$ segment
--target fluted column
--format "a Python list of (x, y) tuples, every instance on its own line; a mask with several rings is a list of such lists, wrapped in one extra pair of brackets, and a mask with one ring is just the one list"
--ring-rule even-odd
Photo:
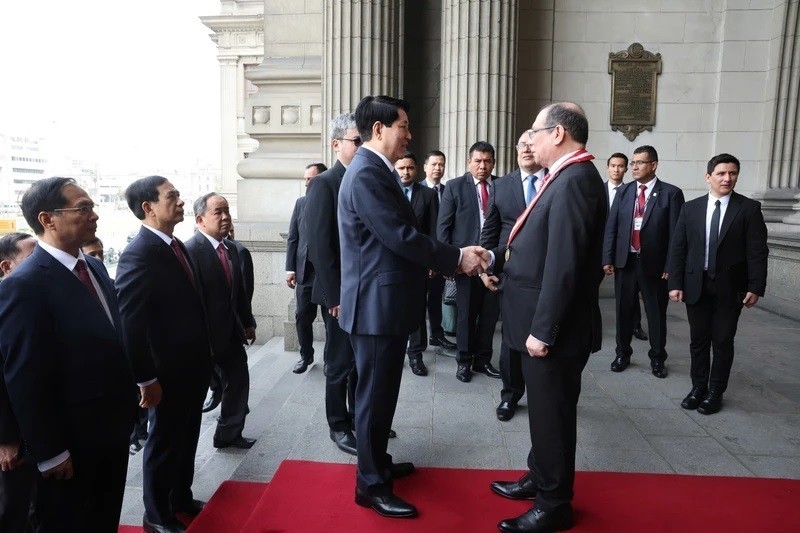
[(440, 148), (447, 154), (449, 174), (464, 172), (470, 144), (483, 139), (494, 145), (497, 153), (496, 174), (508, 172), (515, 164), (513, 149), (518, 133), (514, 131), (516, 99), (518, 0), (442, 0), (442, 62)]
[(384, 94), (400, 98), (400, 61), (402, 46), (401, 24), (402, 10), (401, 0), (325, 0), (323, 11), (324, 28), (323, 37), (323, 130), (322, 143), (326, 162), (333, 162), (327, 129), (330, 120), (341, 113), (353, 111), (360, 99), (367, 95)]
[(240, 158), (238, 147), (237, 109), (238, 105), (237, 98), (238, 76), (238, 57), (219, 58), (220, 66), (221, 147), (221, 180), (219, 192), (227, 198), (230, 204), (232, 213), (236, 214), (237, 181), (239, 177), (236, 168)]
[(796, 1), (786, 3), (786, 12), (783, 24), (779, 66), (777, 70), (777, 92), (775, 102), (775, 115), (766, 188), (764, 192), (756, 196), (763, 200), (763, 209), (766, 221), (781, 222), (796, 225), (800, 224), (800, 7)]

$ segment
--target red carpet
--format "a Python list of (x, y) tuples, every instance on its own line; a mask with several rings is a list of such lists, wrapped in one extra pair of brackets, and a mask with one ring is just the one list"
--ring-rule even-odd
[[(421, 517), (411, 520), (386, 519), (354, 504), (355, 466), (285, 460), (240, 531), (250, 533), (354, 531), (360, 533), (383, 532), (492, 532), (502, 518), (517, 516), (529, 508), (529, 503), (504, 499), (492, 493), (488, 486), (493, 479), (517, 479), (520, 472), (432, 468), (423, 468), (395, 485), (396, 493), (417, 505)], [(800, 532), (800, 480), (592, 472), (578, 472), (576, 482), (576, 532), (682, 532), (698, 530), (705, 532)], [(231, 517), (225, 526), (205, 527), (205, 511), (193, 523), (190, 532), (237, 531)], [(227, 498), (231, 507), (218, 515), (240, 518), (249, 512), (241, 499)]]
[(243, 530), (244, 525), (268, 488), (268, 484), (264, 483), (233, 481), (225, 481), (219, 487), (200, 514), (196, 517), (187, 530), (188, 533), (233, 533)]

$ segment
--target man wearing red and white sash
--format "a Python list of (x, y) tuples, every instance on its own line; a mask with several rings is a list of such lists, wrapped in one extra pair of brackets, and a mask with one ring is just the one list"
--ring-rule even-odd
[(550, 170), (536, 196), (519, 218), (510, 235), (505, 253), (495, 258), (495, 263), (503, 267), (502, 293), (503, 341), (512, 349), (523, 353), (522, 368), (528, 393), (531, 450), (528, 459), (529, 471), (519, 481), (491, 483), (492, 490), (503, 496), (515, 499), (535, 499), (535, 505), (523, 515), (500, 522), (499, 530), (513, 532), (542, 532), (570, 529), (574, 522), (572, 507), (576, 441), (576, 408), (580, 392), (581, 374), (591, 352), (599, 350), (602, 336), (598, 292), (602, 276), (600, 266), (604, 228), (608, 207), (602, 178), (591, 161), (594, 157), (584, 150), (588, 135), (588, 121), (578, 104), (566, 102), (548, 105), (538, 115), (529, 134), (536, 163)]

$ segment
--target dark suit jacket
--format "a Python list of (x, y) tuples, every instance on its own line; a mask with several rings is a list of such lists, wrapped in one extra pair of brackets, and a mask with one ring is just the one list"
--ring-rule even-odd
[[(507, 244), (508, 238), (517, 219), (525, 209), (526, 205), (521, 177), (521, 169), (517, 169), (497, 180), (494, 186), (494, 193), (491, 197), (488, 212), (481, 233), (479, 245), (493, 252), (495, 256), (504, 254)], [(500, 272), (495, 269), (494, 274)]]
[(340, 304), (341, 267), (337, 207), (339, 190), (345, 171), (344, 165), (338, 159), (334, 166), (314, 177), (307, 188), (303, 224), (299, 229), (306, 237), (308, 245), (308, 258), (314, 267), (315, 277), (312, 293), (312, 302), (331, 308)]
[(233, 285), (229, 285), (216, 251), (208, 240), (200, 231), (196, 231), (193, 237), (187, 241), (186, 247), (203, 291), (203, 298), (206, 303), (207, 319), (212, 348), (215, 355), (221, 357), (229, 354), (231, 345), (240, 346), (246, 343), (243, 329), (255, 326), (249, 299), (246, 295), (242, 281), (238, 253), (232, 242), (227, 239), (224, 240), (232, 266)]
[(438, 196), (434, 190), (415, 182), (412, 187), (411, 203), (417, 222), (416, 228), (423, 233), (436, 238), (439, 205)]
[[(747, 291), (763, 297), (766, 286), (768, 249), (767, 244), (767, 230), (761, 211), (761, 203), (733, 192), (721, 224), (716, 259), (716, 288), (718, 297), (728, 299), (732, 305), (740, 305)], [(670, 275), (668, 286), (670, 290), (683, 290), (685, 304), (695, 304), (701, 296), (705, 261), (706, 233), (706, 214), (708, 194), (684, 204), (676, 227), (670, 255)]]
[(343, 266), (341, 284), (342, 303), (339, 324), (347, 333), (370, 335), (408, 335), (419, 327), (419, 316), (409, 310), (424, 309), (427, 269), (453, 274), (459, 262), (459, 248), (438, 242), (414, 229), (416, 219), (410, 204), (401, 190), (393, 174), (379, 156), (363, 146), (357, 152), (343, 179), (339, 199), (339, 231), (341, 238), (341, 261)]
[(286, 271), (295, 272), (297, 284), (302, 284), (311, 280), (314, 272), (313, 267), (308, 261), (308, 245), (306, 235), (301, 229), (303, 226), (304, 208), (306, 197), (304, 196), (297, 199), (290, 221), (289, 231), (287, 239)]
[(512, 243), (509, 262), (501, 255), (495, 257), (505, 274), (501, 301), (504, 342), (513, 349), (527, 354), (526, 341), (529, 334), (550, 346), (548, 357), (587, 354), (600, 348), (602, 332), (597, 290), (604, 274), (599, 267), (603, 242), (603, 229), (608, 208), (607, 199), (602, 190), (602, 179), (592, 162), (572, 164), (560, 172), (542, 195)]
[[(49, 460), (80, 442), (96, 443), (117, 436), (106, 429), (113, 424), (132, 424), (135, 405), (135, 387), (120, 337), (122, 327), (113, 285), (102, 263), (86, 256), (87, 266), (99, 284), (112, 316), (113, 322), (77, 277), (38, 245), (30, 257), (3, 282), (0, 292), (0, 357), (4, 362), (4, 375), (9, 398), (22, 436), (36, 462)], [(107, 420), (110, 413), (118, 416), (119, 420)]]
[[(475, 245), (479, 242), (481, 229), (480, 222), (480, 208), (472, 175), (468, 172), (464, 175), (450, 181), (443, 194), (439, 212), (437, 234), (440, 241), (460, 247)], [(493, 195), (494, 185), (498, 178), (491, 175), (491, 182), (488, 187), (489, 191), (490, 203)]]
[[(669, 272), (667, 261), (670, 243), (677, 220), (684, 202), (683, 192), (679, 188), (657, 179), (647, 203), (640, 235), (640, 260), (643, 271), (650, 276), (660, 276), (665, 272)], [(634, 180), (620, 187), (609, 212), (605, 232), (602, 265), (612, 264), (616, 268), (625, 268), (630, 251), (634, 209), (639, 183)]]
[[(121, 255), (115, 281), (122, 320), (124, 343), (137, 383), (158, 379), (170, 378), (179, 384), (187, 375), (206, 376), (211, 365), (210, 341), (201, 291), (189, 280), (171, 247), (149, 229), (142, 227), (136, 237), (130, 242)], [(188, 253), (184, 248), (184, 253), (191, 268)], [(198, 280), (198, 273), (194, 271), (194, 279)]]
[(233, 239), (229, 239), (234, 245), (239, 256), (240, 264), (240, 269), (242, 277), (242, 282), (244, 286), (248, 301), (252, 303), (252, 300), (254, 292), (254, 267), (251, 253), (246, 247), (239, 242)]

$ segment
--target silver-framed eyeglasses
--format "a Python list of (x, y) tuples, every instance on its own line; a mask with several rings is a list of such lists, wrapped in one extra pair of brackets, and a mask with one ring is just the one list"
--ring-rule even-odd
[(85, 205), (79, 207), (67, 208), (53, 209), (52, 211), (56, 213), (63, 212), (67, 212), (76, 211), (80, 213), (81, 215), (86, 216), (94, 212), (94, 208), (96, 207), (96, 204), (93, 203)]
[(360, 137), (348, 138), (343, 137), (339, 139), (341, 140), (348, 141), (352, 142), (356, 147), (362, 146), (361, 145), (363, 141)]
[(528, 133), (530, 139), (531, 138), (532, 139), (537, 132), (541, 131), (550, 130), (555, 128), (559, 125), (553, 125), (553, 126), (529, 129), (527, 133)]

